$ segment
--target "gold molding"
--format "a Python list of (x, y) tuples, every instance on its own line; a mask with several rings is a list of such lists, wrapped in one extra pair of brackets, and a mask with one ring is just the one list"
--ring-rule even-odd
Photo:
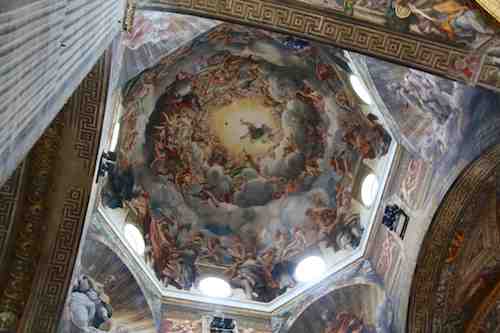
[(123, 21), (122, 26), (124, 31), (128, 33), (132, 33), (134, 22), (136, 10), (136, 4), (134, 0), (127, 0), (126, 5), (126, 7)]
[(475, 0), (481, 7), (499, 22), (500, 22), (500, 2), (497, 0)]

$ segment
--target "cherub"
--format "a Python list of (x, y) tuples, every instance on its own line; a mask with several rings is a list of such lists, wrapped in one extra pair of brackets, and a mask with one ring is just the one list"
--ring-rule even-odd
[(331, 208), (311, 208), (306, 211), (306, 215), (316, 231), (316, 238), (318, 242), (326, 241), (328, 247), (333, 246), (333, 236), (336, 230), (340, 223), (340, 219), (337, 217), (337, 213), (335, 209)]
[(305, 84), (304, 88), (302, 91), (298, 91), (296, 94), (297, 98), (298, 98), (302, 101), (313, 106), (319, 112), (325, 112), (325, 104), (323, 96), (319, 93), (310, 87), (309, 85)]
[(306, 248), (307, 244), (305, 233), (301, 227), (295, 226), (292, 231), (292, 236), (290, 242), (287, 244), (282, 253), (282, 260), (289, 260), (299, 255), (303, 254)]

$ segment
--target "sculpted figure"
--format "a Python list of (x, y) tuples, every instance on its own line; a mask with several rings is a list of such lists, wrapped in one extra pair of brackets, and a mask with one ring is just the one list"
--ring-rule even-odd
[(70, 307), (72, 327), (72, 333), (91, 332), (98, 332), (109, 331), (111, 327), (111, 323), (112, 309), (109, 303), (108, 297), (104, 293), (101, 286), (86, 275), (81, 275), (73, 289), (71, 296)]

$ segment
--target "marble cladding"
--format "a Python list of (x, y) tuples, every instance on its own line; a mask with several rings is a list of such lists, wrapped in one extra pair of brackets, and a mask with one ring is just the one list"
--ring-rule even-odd
[(7, 179), (64, 105), (69, 97), (109, 45), (114, 37), (121, 31), (121, 21), (125, 6), (125, 0), (42, 0), (38, 1), (22, 1), (21, 6), (11, 6), (0, 1), (0, 164), (0, 185)]

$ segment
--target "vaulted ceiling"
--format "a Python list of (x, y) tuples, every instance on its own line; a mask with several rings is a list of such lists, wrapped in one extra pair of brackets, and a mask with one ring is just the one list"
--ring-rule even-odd
[(197, 293), (198, 280), (211, 274), (227, 279), (235, 289), (233, 296), (239, 299), (270, 302), (298, 285), (293, 273), (298, 263), (307, 256), (315, 254), (324, 258), (330, 270), (366, 243), (376, 205), (361, 201), (361, 183), (366, 175), (374, 172), (381, 181), (385, 178), (390, 160), (391, 139), (368, 96), (363, 100), (353, 88), (355, 69), (343, 51), (283, 35), (223, 24), (196, 37), (158, 60), (157, 64), (128, 81), (120, 93), (117, 120), (117, 164), (102, 192), (103, 213), (121, 229), (126, 222), (135, 225), (146, 239), (146, 253), (143, 260), (166, 290), (181, 289)]
[[(85, 81), (67, 107), (79, 112), (65, 114), (53, 125), (65, 140), (52, 139), (58, 158), (69, 175), (57, 178), (58, 168), (47, 172), (30, 159), (28, 172), (20, 168), (13, 178), (14, 189), (6, 194), (25, 198), (27, 213), (8, 212), (8, 216), (24, 216), (28, 245), (48, 229), (41, 224), (33, 234), (30, 228), (44, 214), (52, 216), (47, 244), (27, 249), (33, 253), (42, 249), (43, 264), (49, 256), (53, 267), (71, 267), (76, 259), (74, 275), (59, 331), (196, 332), (205, 329), (214, 314), (236, 318), (241, 332), (284, 332), (404, 331), (410, 298), (409, 330), (488, 332), (498, 329), (497, 204), (496, 149), (477, 162), (455, 186), (475, 180), (478, 186), (454, 189), (443, 202), (422, 244), (431, 217), (458, 174), (490, 145), (499, 142), (498, 94), (472, 85), (498, 90), (500, 54), (497, 45), (498, 27), (477, 6), (459, 1), (311, 1), (216, 1), (139, 0), (133, 27), (113, 43), (112, 58), (103, 58), (108, 72), (97, 88), (90, 87), (97, 79)], [(62, 304), (71, 269), (55, 274), (36, 262), (24, 281), (40, 287), (38, 304), (30, 297), (28, 307), (42, 317), (43, 304)], [(14, 268), (0, 277), (9, 281), (0, 304), (0, 325), (12, 324), (24, 311), (27, 291), (17, 292)], [(43, 192), (16, 188), (31, 175), (56, 178), (57, 188), (43, 183)], [(102, 149), (107, 151), (101, 162), (97, 184), (90, 189), (101, 123), (105, 123)], [(386, 206), (399, 207), (411, 223), (392, 226), (382, 217)], [(208, 293), (200, 286), (206, 277), (216, 277), (230, 284), (227, 296), (214, 286)], [(54, 327), (58, 308), (49, 306), (43, 327)], [(16, 267), (27, 268), (21, 257), (27, 248), (19, 247), (12, 252)], [(406, 65), (398, 66), (346, 51), (340, 47)], [(49, 204), (38, 204), (41, 195), (53, 191)], [(91, 208), (86, 226), (82, 228), (87, 204)], [(77, 258), (79, 234), (86, 235)], [(164, 11), (201, 15), (207, 18), (185, 16)], [(301, 266), (311, 258), (320, 266)], [(96, 128), (85, 119), (98, 119)], [(27, 319), (25, 327), (39, 322)], [(454, 206), (458, 215), (448, 212)]]

